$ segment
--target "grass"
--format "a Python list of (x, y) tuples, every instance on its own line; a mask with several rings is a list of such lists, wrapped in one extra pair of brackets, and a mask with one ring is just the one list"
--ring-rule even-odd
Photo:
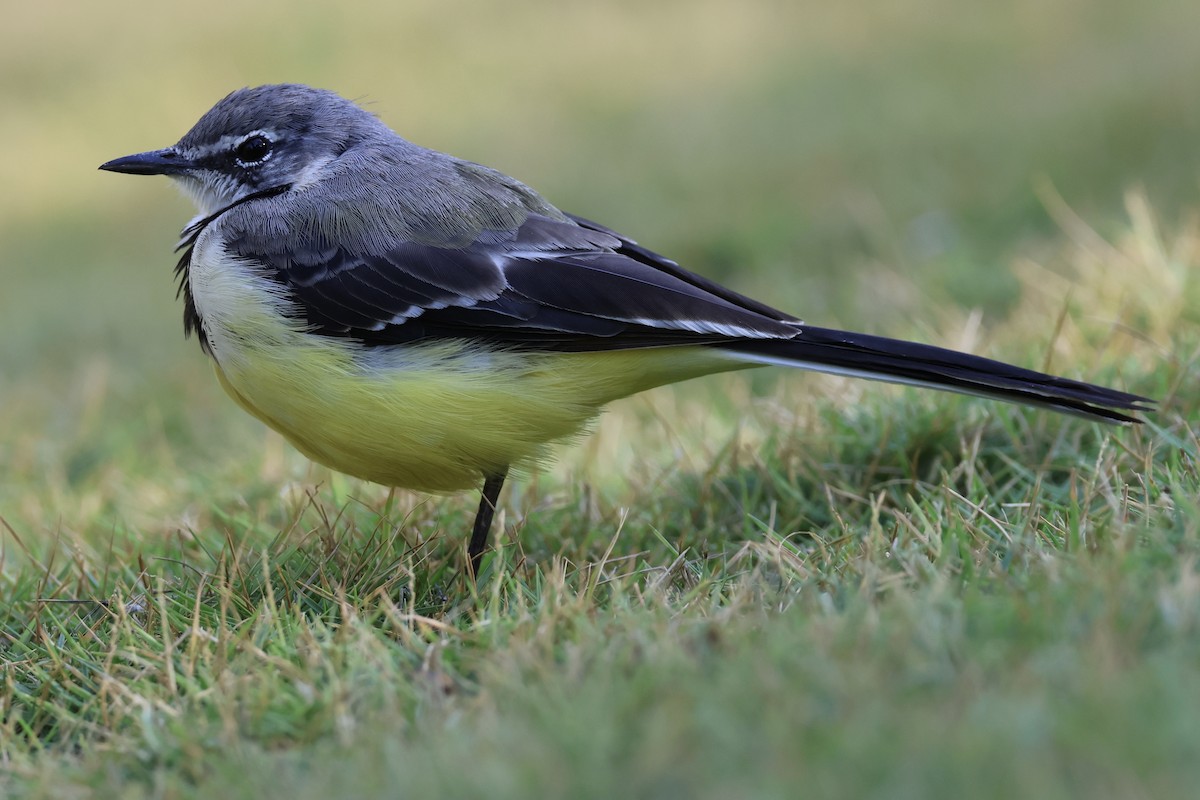
[[(812, 9), (761, 0), (731, 17), (720, 3), (513, 5), (504, 13), (415, 3), (360, 19), (297, 6), (281, 36), (271, 3), (192, 19), (120, 3), (64, 21), (23, 5), (0, 33), (5, 149), (25, 155), (0, 164), (0, 254), (5, 274), (0, 365), (0, 795), (29, 797), (628, 796), (667, 797), (1189, 797), (1196, 783), (1200, 680), (1200, 218), (1194, 213), (1195, 49), (1184, 45), (1192, 4), (1028, 4), (967, 14), (940, 0), (923, 0), (919, 16), (887, 3)], [(771, 372), (711, 378), (619, 403), (551, 467), (505, 491), (499, 547), (474, 587), (462, 579), (464, 537), (476, 497), (431, 498), (360, 483), (312, 466), (222, 397), (194, 343), (178, 341), (167, 250), (186, 209), (154, 185), (90, 176), (97, 162), (171, 140), (217, 95), (235, 85), (287, 77), (375, 95), (381, 115), (410, 136), (514, 171), (564, 204), (810, 319), (929, 340), (1132, 390), (1163, 401), (1143, 426), (1115, 428), (1018, 408), (836, 379)]]
[[(1147, 425), (1126, 429), (831, 380), (780, 382), (759, 414), (711, 440), (707, 393), (653, 393), (645, 407), (602, 423), (565, 480), (546, 475), (522, 485), (505, 508), (505, 537), (475, 588), (463, 581), (461, 540), (472, 498), (432, 502), (316, 473), (282, 494), (253, 474), (261, 465), (185, 477), (163, 502), (190, 507), (194, 516), (154, 542), (134, 526), (74, 531), (64, 524), (49, 541), (7, 524), (1, 754), (12, 792), (51, 797), (78, 791), (153, 796), (371, 796), (391, 793), (518, 796), (794, 796), (795, 792), (890, 796), (1185, 796), (1198, 777), (1191, 746), (1200, 734), (1191, 702), (1200, 686), (1200, 528), (1196, 380), (1195, 285), (1168, 252), (1192, 252), (1200, 233), (1194, 226), (1164, 241), (1143, 227), (1104, 247), (1114, 280), (1082, 284), (1073, 300), (1109, 324), (1075, 327), (1069, 314), (1054, 340), (1056, 357), (1078, 364), (1082, 351), (1105, 354), (1091, 371), (1167, 401)], [(632, 458), (626, 480), (592, 480), (586, 462), (640, 434), (667, 438)], [(1144, 370), (1154, 346), (1113, 324), (1144, 315), (1178, 336), (1156, 370)], [(1032, 288), (1001, 336), (1020, 345), (1036, 320), (1053, 319)], [(1154, 283), (1180, 280), (1187, 299), (1166, 319)], [(1098, 239), (1058, 254), (1085, 272)], [(745, 382), (722, 385), (740, 405)], [(83, 470), (74, 491), (103, 480)], [(854, 409), (834, 400), (855, 391)]]

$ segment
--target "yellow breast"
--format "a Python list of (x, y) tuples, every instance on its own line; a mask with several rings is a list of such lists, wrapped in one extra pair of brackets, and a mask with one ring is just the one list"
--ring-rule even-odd
[(343, 341), (324, 341), (310, 334), (308, 345), (285, 349), (247, 346), (231, 368), (218, 363), (217, 373), (223, 387), (241, 406), (279, 432), (307, 456), (334, 469), (382, 484), (431, 491), (450, 491), (476, 486), (483, 476), (509, 466), (528, 466), (543, 456), (548, 443), (578, 434), (607, 402), (653, 386), (738, 366), (699, 348), (643, 350), (589, 354), (528, 354), (485, 352), (456, 343), (409, 346), (393, 351), (385, 361)]

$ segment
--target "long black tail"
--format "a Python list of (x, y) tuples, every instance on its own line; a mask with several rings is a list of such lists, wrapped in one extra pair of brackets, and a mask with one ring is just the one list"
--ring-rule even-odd
[(793, 339), (743, 341), (725, 348), (759, 362), (800, 367), (819, 371), (956, 392), (1046, 408), (1108, 422), (1140, 422), (1131, 413), (1154, 411), (1154, 401), (1137, 395), (1017, 367), (1006, 363), (933, 346), (844, 331), (804, 326), (801, 333)]

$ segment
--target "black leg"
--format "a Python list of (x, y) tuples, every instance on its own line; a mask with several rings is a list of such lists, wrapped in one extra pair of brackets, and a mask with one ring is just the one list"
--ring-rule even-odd
[(487, 547), (489, 535), (498, 498), (506, 477), (506, 469), (487, 477), (482, 488), (481, 499), (473, 527), (473, 531), (468, 550), (472, 576), (478, 576), (483, 554)]

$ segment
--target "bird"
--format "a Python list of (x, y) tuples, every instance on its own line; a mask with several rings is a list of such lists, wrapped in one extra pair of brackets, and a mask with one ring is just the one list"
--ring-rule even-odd
[(450, 493), (482, 486), (467, 552), (471, 576), (479, 575), (501, 489), (511, 469), (528, 469), (546, 459), (549, 444), (577, 436), (612, 401), (653, 387), (726, 371), (776, 365), (949, 391), (1046, 408), (1108, 423), (1132, 423), (1155, 406), (1149, 398), (921, 343), (814, 326), (697, 274), (612, 229), (559, 209), (527, 185), (497, 170), (409, 142), (357, 103), (329, 91), (291, 83), (237, 89), (219, 101), (174, 145), (110, 160), (99, 168), (116, 173), (168, 176), (192, 199), (199, 213), (182, 231), (176, 270), (185, 336), (195, 335), (229, 397), (314, 461), (369, 482), (431, 493)]

